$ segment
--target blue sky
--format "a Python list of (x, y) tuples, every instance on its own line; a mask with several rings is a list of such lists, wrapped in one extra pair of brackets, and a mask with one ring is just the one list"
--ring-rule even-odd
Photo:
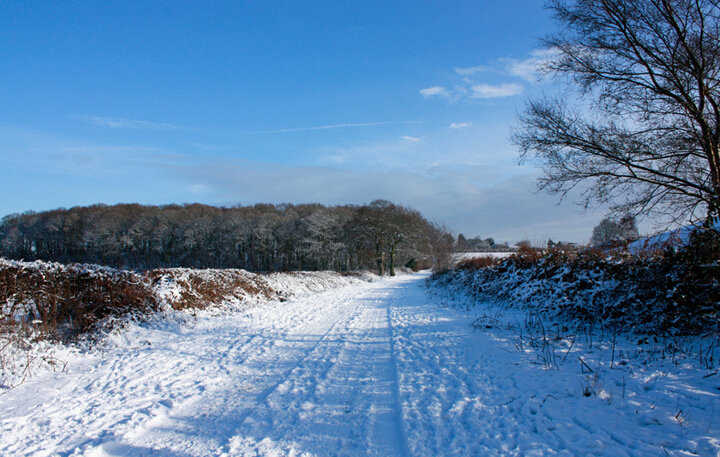
[(540, 0), (504, 1), (365, 1), (89, 2), (4, 2), (0, 7), (0, 156), (5, 166), (0, 169), (0, 214), (98, 203), (137, 202), (150, 204), (196, 202), (219, 204), (278, 202), (364, 203), (380, 197), (415, 207), (455, 232), (507, 240), (555, 238), (585, 242), (602, 212), (583, 213), (570, 201), (557, 206), (557, 197), (533, 193), (537, 168), (517, 165), (517, 150), (509, 141), (510, 129), (528, 96), (558, 91), (554, 83), (538, 79), (534, 68), (547, 57), (538, 40), (556, 27)]

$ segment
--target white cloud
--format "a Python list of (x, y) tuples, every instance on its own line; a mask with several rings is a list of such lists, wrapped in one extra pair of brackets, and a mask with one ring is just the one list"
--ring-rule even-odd
[(420, 94), (427, 98), (427, 97), (438, 96), (448, 96), (449, 94), (448, 90), (444, 87), (440, 86), (433, 86), (423, 89), (419, 90)]
[(483, 72), (490, 70), (490, 68), (486, 66), (482, 65), (467, 67), (457, 67), (453, 70), (458, 74), (462, 76), (467, 76), (472, 75), (476, 73)]
[(463, 85), (457, 85), (451, 91), (441, 86), (436, 86), (419, 91), (426, 98), (433, 96), (441, 96), (452, 101), (457, 101), (465, 98), (486, 99), (507, 97), (517, 95), (523, 92), (524, 88), (522, 85), (514, 83), (489, 84), (483, 83), (473, 84), (472, 81), (465, 80)]
[(415, 143), (421, 141), (421, 138), (417, 137), (407, 136), (402, 136), (401, 139), (403, 139), (403, 140)]
[(507, 97), (517, 95), (523, 92), (523, 86), (513, 83), (504, 83), (499, 85), (481, 84), (476, 84), (471, 87), (471, 98), (476, 98), (483, 99)]
[(454, 122), (449, 125), (450, 130), (451, 129), (460, 129), (469, 127), (473, 124), (470, 122), (462, 122), (456, 123)]
[(347, 162), (351, 158), (346, 152), (339, 151), (338, 153), (326, 155), (320, 158), (319, 162), (322, 164), (333, 165), (341, 165)]
[(79, 118), (91, 124), (101, 127), (111, 128), (130, 129), (166, 130), (173, 130), (178, 129), (178, 126), (168, 123), (139, 120), (120, 118), (97, 116), (83, 116)]
[(504, 58), (500, 60), (508, 74), (524, 79), (530, 82), (538, 82), (541, 78), (542, 72), (553, 59), (557, 58), (559, 52), (556, 48), (534, 49), (528, 58), (521, 60), (509, 58)]
[(425, 98), (436, 96), (441, 96), (452, 101), (456, 101), (467, 98), (485, 99), (507, 97), (517, 95), (523, 92), (524, 88), (521, 84), (509, 82), (491, 83), (479, 79), (479, 73), (491, 73), (495, 79), (501, 74), (506, 77), (519, 78), (532, 83), (536, 83), (542, 81), (544, 73), (550, 62), (558, 57), (559, 50), (555, 48), (544, 48), (532, 50), (526, 59), (518, 59), (506, 57), (495, 60), (492, 64), (466, 67), (455, 67), (454, 72), (458, 75), (456, 84), (450, 84), (450, 88), (438, 85), (419, 90)]
[(320, 154), (315, 163), (321, 166), (325, 166), (356, 169), (374, 168), (386, 170), (391, 169), (404, 169), (417, 158), (419, 153), (417, 145), (421, 144), (421, 138), (407, 136), (396, 139), (358, 144), (351, 146), (332, 146), (320, 148), (317, 152)]

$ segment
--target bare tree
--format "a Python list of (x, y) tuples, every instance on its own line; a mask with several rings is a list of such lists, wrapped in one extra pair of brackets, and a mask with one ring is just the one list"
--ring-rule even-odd
[(567, 77), (579, 87), (584, 98), (592, 101), (586, 106), (579, 102), (573, 108), (566, 99), (538, 99), (530, 101), (513, 136), (514, 142), (520, 146), (522, 160), (539, 160), (545, 168), (538, 187), (564, 196), (582, 182), (584, 206), (610, 203), (617, 214), (664, 214), (674, 221), (717, 216), (720, 208), (720, 0), (551, 0), (548, 6), (559, 21), (563, 31), (545, 40), (545, 44), (556, 51), (556, 57), (545, 66), (546, 72)]
[(590, 243), (594, 247), (601, 247), (608, 246), (619, 241), (620, 242), (621, 230), (618, 224), (610, 218), (604, 218), (598, 225), (594, 227)]
[(635, 218), (630, 215), (626, 215), (616, 221), (611, 218), (605, 218), (594, 228), (590, 242), (593, 247), (605, 247), (620, 243), (634, 240), (638, 238), (638, 231), (635, 224)]
[(631, 241), (635, 240), (639, 238), (639, 232), (636, 223), (636, 219), (631, 215), (627, 214), (621, 218), (618, 223), (621, 233), (621, 238), (627, 241)]
[(458, 252), (466, 252), (468, 249), (468, 243), (466, 238), (464, 234), (460, 233), (457, 238), (457, 240), (455, 246), (455, 250)]
[(175, 266), (219, 268), (243, 268), (258, 271), (337, 269), (342, 270), (377, 268), (379, 273), (394, 273), (395, 267), (414, 259), (434, 261), (437, 249), (433, 242), (438, 229), (418, 212), (386, 201), (376, 201), (368, 205), (326, 207), (320, 204), (278, 205), (261, 204), (243, 207), (221, 208), (198, 204), (158, 206), (144, 206), (136, 204), (102, 205), (13, 215), (0, 219), (0, 256), (15, 258), (51, 260), (65, 262), (89, 262), (129, 268), (146, 269)]

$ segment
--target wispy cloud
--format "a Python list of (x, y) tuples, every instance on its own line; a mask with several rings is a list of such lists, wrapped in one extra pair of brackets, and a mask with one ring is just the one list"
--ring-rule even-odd
[(435, 96), (449, 96), (450, 94), (448, 90), (444, 87), (440, 86), (434, 86), (426, 88), (419, 90), (420, 94), (427, 98)]
[(261, 134), (284, 133), (311, 131), (337, 129), (380, 126), (391, 125), (421, 124), (421, 121), (385, 121), (383, 122), (346, 123), (322, 125), (317, 126), (298, 127), (262, 130), (244, 131), (238, 132), (245, 134)]
[(175, 130), (179, 128), (178, 126), (169, 123), (140, 120), (121, 118), (98, 116), (80, 116), (79, 118), (84, 121), (93, 125), (101, 127), (120, 129), (136, 129), (159, 130)]
[(463, 77), (461, 82), (455, 85), (452, 89), (448, 89), (442, 86), (435, 86), (420, 90), (420, 92), (425, 98), (436, 97), (441, 97), (453, 102), (468, 98), (475, 99), (488, 99), (510, 97), (522, 93), (524, 89), (522, 85), (515, 83), (507, 82), (496, 84), (489, 84), (482, 82), (476, 82), (468, 77)]
[(530, 57), (521, 60), (509, 58), (504, 58), (499, 60), (503, 65), (508, 74), (524, 79), (530, 82), (537, 82), (541, 80), (542, 72), (553, 59), (557, 58), (559, 51), (554, 48), (545, 48), (543, 49), (537, 49), (531, 52)]
[[(523, 85), (513, 81), (513, 79), (521, 79), (530, 83), (537, 83), (542, 81), (543, 71), (547, 69), (549, 63), (558, 56), (558, 50), (553, 48), (544, 48), (531, 51), (528, 57), (523, 59), (509, 58), (509, 57), (497, 59), (492, 64), (454, 68), (455, 80), (446, 85), (438, 85), (425, 88), (419, 91), (424, 98), (441, 97), (454, 102), (467, 98), (478, 99), (486, 99), (510, 97), (520, 94), (525, 90)], [(507, 80), (497, 82), (498, 78)]]
[(457, 67), (453, 70), (458, 74), (462, 76), (467, 76), (475, 74), (480, 72), (484, 72), (490, 70), (490, 67), (482, 65), (467, 67)]
[(324, 147), (317, 150), (318, 154), (316, 165), (360, 169), (374, 168), (386, 170), (393, 169), (407, 169), (414, 161), (418, 161), (423, 153), (422, 148), (423, 143), (422, 138), (407, 135), (393, 139), (371, 142), (366, 142), (353, 145), (338, 146), (336, 145)]
[(459, 123), (454, 122), (449, 125), (450, 130), (451, 129), (460, 129), (469, 127), (473, 124), (470, 122), (457, 122)]
[(508, 97), (517, 95), (523, 92), (523, 86), (515, 83), (505, 83), (500, 85), (481, 84), (473, 85), (471, 88), (471, 92), (470, 97), (475, 98), (483, 99)]

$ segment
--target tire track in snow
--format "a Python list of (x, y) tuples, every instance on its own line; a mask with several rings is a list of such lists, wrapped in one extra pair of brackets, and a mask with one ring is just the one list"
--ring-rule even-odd
[[(248, 418), (244, 427), (239, 427), (236, 436), (231, 439), (228, 453), (234, 455), (264, 455), (271, 450), (279, 455), (289, 455), (306, 452), (310, 455), (336, 455), (329, 449), (342, 449), (341, 455), (405, 455), (396, 433), (388, 432), (397, 429), (397, 401), (393, 399), (392, 360), (389, 354), (390, 339), (387, 324), (386, 297), (376, 297), (374, 293), (354, 298), (355, 311), (345, 316), (314, 349), (267, 398), (267, 403)], [(255, 436), (262, 436), (265, 440), (256, 440)]]
[[(255, 398), (256, 407), (263, 403), (267, 403), (268, 397), (280, 387), (284, 383), (285, 383), (292, 373), (302, 366), (310, 357), (313, 353), (328, 337), (339, 323), (345, 320), (345, 317), (338, 317), (330, 326), (304, 353), (301, 358), (296, 361), (293, 366), (282, 374), (279, 379), (261, 391)], [(254, 409), (248, 409), (247, 412), (237, 417), (237, 426), (241, 427), (247, 418), (253, 413)], [(344, 301), (343, 305), (347, 305), (348, 301)]]
[(404, 428), (404, 422), (402, 410), (402, 405), (400, 397), (400, 381), (398, 371), (398, 364), (394, 340), (394, 333), (391, 314), (391, 310), (392, 300), (388, 300), (386, 308), (386, 317), (389, 335), (390, 357), (392, 362), (393, 384), (393, 396), (396, 433), (398, 442), (402, 455), (406, 457), (411, 455), (409, 450), (407, 438)]
[[(283, 303), (265, 305), (236, 315), (207, 316), (189, 324), (164, 323), (158, 328), (134, 328), (119, 335), (118, 348), (91, 354), (66, 375), (55, 375), (36, 387), (39, 378), (8, 393), (17, 400), (11, 403), (0, 403), (3, 418), (0, 425), (0, 455), (31, 455), (35, 456), (80, 455), (106, 442), (113, 448), (114, 442), (133, 441), (149, 429), (173, 424), (171, 416), (179, 411), (189, 410), (201, 400), (216, 396), (231, 372), (237, 377), (238, 371), (272, 349), (277, 339), (311, 326), (324, 319), (322, 313), (308, 312), (316, 300), (321, 300), (325, 309), (336, 300), (347, 301), (359, 291), (366, 290), (367, 284), (323, 293)], [(143, 455), (154, 447), (125, 445), (120, 445), (111, 455)]]
[[(204, 455), (212, 449), (216, 450), (225, 448), (237, 429), (262, 409), (268, 398), (310, 355), (347, 316), (321, 312), (307, 313), (307, 305), (296, 306), (292, 308), (284, 307), (283, 311), (292, 311), (281, 319), (289, 326), (265, 338), (255, 354), (250, 351), (242, 350), (250, 355), (233, 366), (238, 371), (220, 387), (180, 407), (168, 412), (166, 420), (140, 429), (133, 438), (132, 442), (145, 448), (190, 449), (190, 455)], [(332, 303), (337, 309), (350, 311), (351, 296), (334, 293)], [(296, 339), (291, 347), (279, 347), (278, 341)], [(319, 328), (324, 328), (321, 334), (308, 341), (307, 336), (315, 334)], [(278, 368), (282, 364), (291, 366)], [(257, 367), (262, 373), (255, 373)]]

